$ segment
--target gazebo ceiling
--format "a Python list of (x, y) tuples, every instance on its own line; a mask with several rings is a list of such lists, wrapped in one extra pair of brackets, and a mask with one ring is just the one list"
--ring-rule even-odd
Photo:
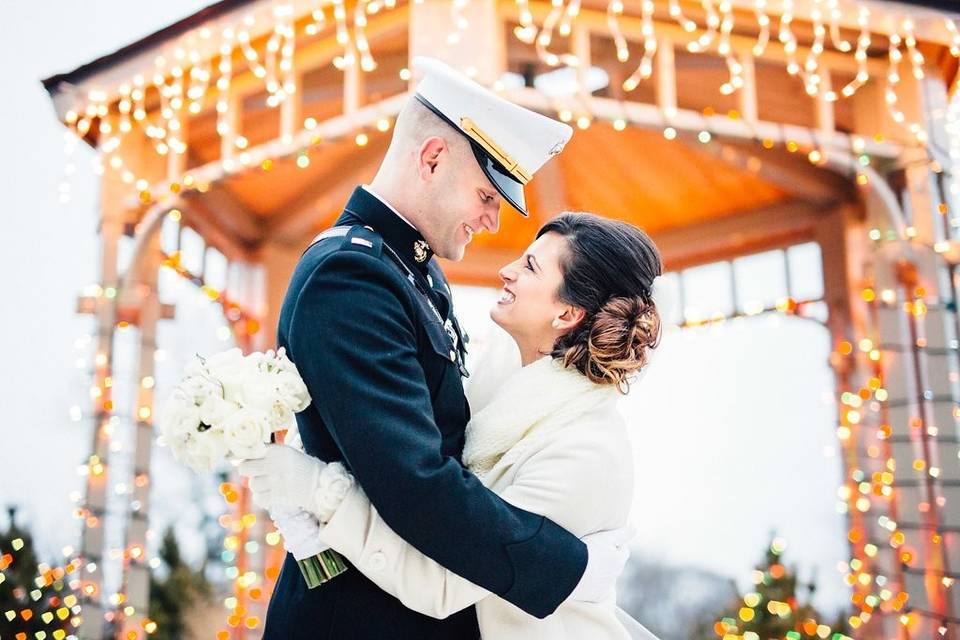
[[(849, 196), (846, 180), (811, 165), (804, 156), (764, 150), (759, 146), (726, 144), (719, 151), (694, 139), (667, 140), (660, 132), (631, 128), (620, 131), (601, 123), (576, 132), (564, 152), (540, 171), (525, 192), (533, 214), (528, 222), (506, 207), (502, 210), (500, 234), (476, 236), (474, 248), (516, 252), (525, 247), (540, 223), (562, 210), (584, 210), (633, 222), (656, 235), (798, 200), (814, 203), (837, 201)], [(227, 228), (232, 227), (239, 240), (250, 246), (266, 239), (301, 246), (335, 220), (353, 187), (373, 178), (388, 144), (390, 134), (373, 132), (362, 149), (352, 139), (331, 143), (310, 154), (309, 166), (300, 169), (292, 160), (276, 161), (269, 171), (254, 170), (226, 180), (195, 198)], [(250, 219), (246, 227), (230, 223), (239, 216)]]

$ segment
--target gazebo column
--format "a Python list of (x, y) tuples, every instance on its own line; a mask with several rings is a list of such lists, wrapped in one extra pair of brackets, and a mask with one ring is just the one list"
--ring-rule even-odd
[(157, 284), (161, 253), (159, 233), (153, 233), (147, 243), (146, 253), (139, 273), (127, 287), (127, 292), (137, 299), (139, 335), (138, 380), (134, 419), (133, 473), (124, 552), (124, 583), (121, 589), (126, 601), (119, 605), (120, 611), (131, 610), (123, 615), (121, 640), (130, 640), (147, 637), (147, 618), (149, 606), (150, 569), (147, 556), (151, 484), (150, 467), (153, 440), (155, 353), (157, 348), (156, 333), (158, 321), (161, 317), (161, 305), (158, 295)]
[[(83, 621), (77, 633), (82, 640), (101, 640), (104, 624), (102, 602), (102, 562), (104, 554), (104, 524), (108, 475), (109, 435), (113, 427), (111, 420), (113, 414), (111, 361), (113, 348), (111, 327), (113, 322), (108, 296), (114, 295), (117, 281), (117, 254), (119, 239), (123, 234), (124, 216), (106, 203), (117, 203), (116, 188), (110, 188), (106, 175), (102, 185), (101, 252), (100, 296), (96, 299), (96, 320), (97, 342), (95, 358), (92, 439), (88, 461), (84, 501), (79, 513), (84, 520), (81, 534), (80, 553), (82, 560), (80, 571), (81, 590), (80, 599)], [(120, 177), (112, 176), (118, 183)]]
[(860, 207), (844, 204), (818, 222), (814, 233), (823, 259), (824, 298), (828, 305), (832, 350), (830, 361), (836, 377), (838, 420), (837, 428), (844, 474), (840, 497), (847, 505), (848, 536), (851, 546), (851, 565), (848, 569), (848, 583), (851, 587), (856, 637), (896, 637), (892, 625), (884, 630), (884, 618), (879, 615), (879, 609), (889, 610), (890, 602), (881, 602), (878, 593), (882, 590), (874, 582), (873, 576), (883, 575), (884, 586), (892, 592), (897, 590), (898, 568), (881, 529), (877, 525), (877, 514), (895, 512), (895, 504), (885, 504), (886, 498), (873, 495), (877, 485), (872, 479), (883, 473), (886, 457), (877, 436), (883, 422), (881, 415), (869, 409), (877, 390), (896, 383), (884, 378), (879, 351), (875, 311), (865, 290), (871, 290), (876, 259), (867, 233), (875, 222)]
[[(957, 565), (955, 534), (944, 530), (960, 525), (959, 495), (948, 484), (960, 480), (954, 423), (956, 360), (956, 313), (944, 304), (953, 301), (948, 279), (944, 281), (945, 261), (933, 247), (944, 237), (935, 180), (923, 150), (915, 147), (905, 152), (907, 168), (888, 177), (894, 188), (903, 187), (900, 200), (906, 213), (898, 229), (877, 199), (867, 198), (868, 216), (876, 233), (868, 283), (873, 333), (869, 347), (879, 351), (878, 376), (886, 397), (871, 394), (864, 419), (877, 426), (864, 430), (860, 458), (866, 481), (873, 487), (872, 505), (867, 517), (865, 534), (878, 548), (873, 573), (886, 576), (891, 597), (880, 609), (895, 614), (882, 627), (887, 635), (898, 631), (911, 637), (956, 637), (956, 624), (944, 624), (959, 607), (948, 572)], [(945, 104), (945, 88), (938, 72), (929, 69), (926, 80), (915, 80), (906, 64), (901, 70), (898, 108), (904, 112), (908, 122), (918, 122), (931, 139), (939, 138), (941, 123), (927, 117)], [(886, 110), (877, 110), (875, 99), (883, 93), (873, 82), (854, 98), (859, 132), (909, 141), (913, 137), (905, 124), (896, 123)], [(910, 610), (914, 613), (901, 621), (898, 616)], [(897, 597), (900, 587), (910, 596)]]
[[(914, 382), (919, 411), (913, 417), (909, 451), (902, 452), (903, 468), (915, 486), (911, 492), (915, 502), (903, 510), (904, 523), (915, 521), (917, 526), (907, 542), (912, 540), (919, 555), (908, 572), (919, 571), (926, 591), (929, 629), (942, 633), (941, 621), (932, 616), (954, 618), (960, 609), (960, 593), (953, 586), (953, 572), (960, 566), (960, 550), (957, 538), (960, 525), (960, 467), (957, 463), (956, 386), (958, 367), (956, 302), (951, 281), (952, 271), (941, 253), (950, 233), (940, 182), (925, 150), (917, 149), (905, 159), (903, 200), (915, 251), (899, 263), (904, 299), (924, 300), (924, 309), (915, 302), (911, 319), (912, 359), (916, 373)], [(906, 64), (902, 67), (898, 106), (906, 116), (906, 126), (918, 124), (920, 135), (926, 137), (933, 148), (949, 149), (949, 142), (945, 126), (948, 97), (941, 70), (932, 64), (925, 64), (923, 78), (917, 79)], [(957, 625), (947, 624), (946, 638), (956, 637)]]
[[(135, 219), (135, 213), (129, 206), (130, 185), (122, 179), (124, 171), (141, 172), (145, 161), (154, 155), (147, 150), (147, 142), (144, 137), (127, 134), (115, 153), (123, 160), (123, 168), (116, 169), (106, 163), (101, 181), (101, 256), (100, 293), (93, 307), (97, 328), (97, 344), (94, 369), (92, 442), (90, 456), (86, 464), (87, 470), (84, 503), (79, 513), (84, 519), (80, 548), (80, 554), (83, 560), (80, 571), (82, 619), (77, 635), (82, 639), (101, 640), (104, 631), (103, 586), (103, 562), (106, 554), (104, 529), (109, 482), (110, 437), (117, 422), (114, 415), (115, 407), (112, 390), (114, 385), (114, 327), (120, 318), (126, 319), (129, 310), (122, 305), (127, 298), (118, 299), (119, 272), (118, 247), (127, 225)], [(118, 122), (113, 121), (114, 131)]]

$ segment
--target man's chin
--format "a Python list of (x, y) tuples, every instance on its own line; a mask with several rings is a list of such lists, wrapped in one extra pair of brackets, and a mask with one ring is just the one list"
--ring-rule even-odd
[(449, 261), (458, 262), (463, 260), (465, 256), (466, 245), (458, 245), (452, 250), (435, 251), (436, 255)]

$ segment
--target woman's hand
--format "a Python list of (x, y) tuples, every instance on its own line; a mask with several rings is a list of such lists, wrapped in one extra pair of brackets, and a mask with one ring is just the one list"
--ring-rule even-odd
[(316, 492), (320, 485), (320, 476), (327, 464), (320, 460), (286, 445), (269, 444), (264, 457), (245, 461), (240, 464), (238, 473), (248, 477), (254, 503), (265, 509), (281, 507), (303, 509), (313, 512), (316, 510)]

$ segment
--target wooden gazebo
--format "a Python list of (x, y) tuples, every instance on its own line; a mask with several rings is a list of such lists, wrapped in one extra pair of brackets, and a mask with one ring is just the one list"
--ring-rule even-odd
[[(238, 344), (247, 349), (270, 349), (288, 276), (305, 245), (336, 218), (353, 187), (372, 178), (389, 140), (393, 120), (415, 82), (407, 65), (414, 54), (438, 56), (517, 103), (569, 122), (578, 129), (566, 150), (543, 169), (527, 189), (533, 219), (504, 214), (500, 233), (476, 238), (463, 262), (443, 265), (455, 283), (494, 283), (497, 268), (527, 245), (539, 223), (563, 209), (586, 210), (639, 223), (656, 239), (670, 271), (813, 240), (820, 244), (837, 382), (838, 434), (842, 444), (851, 559), (849, 633), (860, 638), (957, 637), (960, 632), (960, 471), (957, 428), (960, 364), (955, 266), (960, 257), (956, 162), (960, 157), (960, 106), (952, 97), (960, 51), (959, 14), (951, 2), (899, 3), (876, 0), (346, 0), (224, 0), (119, 51), (44, 81), (62, 123), (102, 154), (101, 286), (78, 305), (99, 320), (94, 424), (82, 516), (80, 637), (101, 638), (111, 622), (125, 639), (149, 635), (147, 551), (153, 411), (154, 336), (157, 323), (175, 315), (156, 298), (157, 271), (167, 267), (203, 287), (231, 321)], [(103, 522), (110, 467), (114, 334), (117, 326), (135, 326), (140, 336), (136, 437), (120, 593), (102, 593)], [(276, 544), (248, 554), (242, 541), (264, 538), (263, 519), (247, 518), (243, 488), (225, 486), (234, 514), (225, 524), (237, 554), (234, 607), (223, 616), (226, 636), (255, 635), (276, 569)], [(203, 260), (160, 242), (164, 224), (178, 236), (189, 229), (231, 264), (232, 281), (263, 286), (217, 289), (204, 280)], [(123, 235), (135, 238), (133, 263), (120, 273), (116, 246)], [(804, 300), (785, 300), (764, 312), (805, 314)], [(817, 620), (810, 635), (835, 632)], [(739, 638), (736, 625), (721, 632)]]

